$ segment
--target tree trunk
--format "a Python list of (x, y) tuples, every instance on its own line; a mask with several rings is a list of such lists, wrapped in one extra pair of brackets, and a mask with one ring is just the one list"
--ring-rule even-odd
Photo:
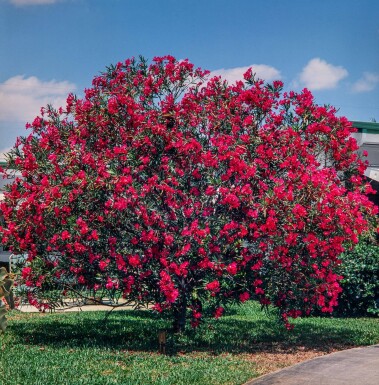
[(184, 296), (175, 308), (174, 313), (173, 329), (174, 333), (180, 333), (184, 332), (186, 324), (187, 303), (187, 300), (185, 296)]

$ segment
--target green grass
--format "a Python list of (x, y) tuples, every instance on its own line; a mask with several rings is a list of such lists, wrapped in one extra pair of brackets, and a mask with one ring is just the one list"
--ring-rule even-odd
[(28, 314), (12, 313), (6, 335), (0, 337), (0, 385), (93, 385), (119, 384), (142, 385), (152, 384), (167, 385), (201, 384), (212, 385), (241, 384), (257, 375), (256, 364), (248, 355), (255, 352), (273, 352), (294, 351), (298, 349), (326, 351), (364, 345), (379, 343), (379, 320), (374, 318), (345, 319), (313, 318), (297, 320), (295, 329), (288, 333), (274, 317), (260, 312), (259, 307), (252, 302), (242, 307), (231, 309), (230, 315), (211, 322), (195, 332), (191, 330), (180, 336), (169, 336), (167, 345), (168, 355), (158, 354), (157, 334), (160, 329), (169, 328), (168, 320), (146, 311), (127, 311), (113, 312), (105, 322), (105, 312), (88, 312), (57, 314)]

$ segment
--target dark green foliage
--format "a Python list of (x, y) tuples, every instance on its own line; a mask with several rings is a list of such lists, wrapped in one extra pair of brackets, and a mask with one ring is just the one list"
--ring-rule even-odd
[(339, 306), (335, 309), (335, 314), (345, 316), (372, 315), (379, 316), (379, 244), (373, 240), (367, 239), (363, 239), (352, 251), (341, 254), (342, 263), (339, 274), (344, 277), (341, 283), (343, 289), (339, 301)]

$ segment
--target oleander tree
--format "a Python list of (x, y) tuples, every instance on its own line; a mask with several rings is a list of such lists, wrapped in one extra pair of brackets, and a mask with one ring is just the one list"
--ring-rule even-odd
[(110, 297), (118, 292), (130, 305), (148, 305), (157, 311), (171, 313), (176, 331), (184, 330), (187, 320), (196, 328), (206, 315), (221, 316), (229, 303), (240, 303), (250, 299), (278, 308), (285, 324), (290, 327), (288, 318), (309, 314), (315, 307), (329, 313), (337, 303), (341, 277), (336, 274), (340, 253), (357, 242), (359, 235), (369, 227), (368, 217), (377, 212), (365, 195), (369, 190), (362, 175), (366, 166), (356, 153), (357, 145), (351, 134), (354, 130), (347, 118), (337, 117), (335, 108), (316, 105), (310, 91), (284, 93), (280, 80), (267, 85), (249, 69), (241, 80), (231, 85), (219, 77), (209, 78), (208, 72), (194, 67), (188, 60), (178, 61), (170, 56), (154, 58), (150, 64), (144, 59), (131, 59), (110, 67), (93, 81), (92, 88), (85, 90), (83, 99), (70, 94), (65, 107), (57, 110), (48, 105), (29, 126), (30, 136), (19, 138), (9, 154), (9, 169), (18, 170), (23, 175), (8, 186), (1, 207), (6, 223), (1, 230), (3, 243), (8, 244), (14, 253), (27, 255), (18, 284), (25, 286), (31, 303), (42, 308), (53, 306), (46, 301), (48, 290), (63, 298), (82, 289)]

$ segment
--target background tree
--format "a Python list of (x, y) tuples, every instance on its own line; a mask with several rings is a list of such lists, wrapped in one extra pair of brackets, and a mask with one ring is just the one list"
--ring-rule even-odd
[(10, 185), (1, 206), (8, 227), (2, 229), (3, 239), (15, 253), (27, 253), (28, 257), (22, 272), (22, 282), (26, 285), (30, 302), (38, 306), (50, 306), (40, 301), (54, 288), (60, 288), (58, 298), (82, 287), (110, 297), (118, 293), (135, 306), (150, 304), (158, 311), (168, 311), (173, 314), (175, 330), (183, 330), (189, 315), (193, 326), (197, 326), (207, 310), (218, 318), (228, 303), (257, 299), (264, 305), (272, 304), (280, 309), (283, 320), (309, 313), (315, 306), (328, 313), (337, 303), (340, 277), (334, 272), (345, 245), (351, 245), (368, 226), (366, 216), (375, 212), (364, 193), (368, 188), (362, 178), (365, 167), (356, 154), (357, 144), (350, 135), (353, 129), (347, 119), (337, 117), (333, 108), (315, 105), (311, 93), (306, 89), (299, 93), (281, 93), (282, 83), (265, 84), (249, 70), (238, 83), (230, 85), (218, 77), (205, 81), (207, 72), (195, 68), (186, 60), (178, 62), (171, 56), (154, 59), (150, 65), (143, 59), (119, 63), (94, 80), (82, 99), (69, 95), (66, 107), (57, 111), (48, 105), (30, 126), (31, 135), (19, 139), (9, 154), (9, 166), (22, 172), (23, 178)]

